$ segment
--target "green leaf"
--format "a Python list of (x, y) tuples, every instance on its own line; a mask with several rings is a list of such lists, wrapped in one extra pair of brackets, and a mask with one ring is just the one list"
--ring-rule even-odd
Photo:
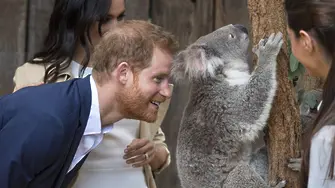
[(298, 66), (296, 70), (294, 71), (289, 71), (288, 73), (288, 77), (291, 81), (292, 80), (297, 77), (298, 77), (303, 74), (304, 74), (305, 70), (304, 66), (300, 63), (298, 63)]
[(317, 108), (317, 107), (319, 103), (322, 99), (322, 90), (319, 90), (315, 89), (304, 93), (303, 100), (303, 102), (309, 106), (311, 108)]
[(289, 65), (290, 63), (290, 70), (293, 72), (297, 70), (300, 63), (299, 62), (295, 57), (292, 52), (290, 55)]
[(305, 90), (303, 89), (301, 89), (297, 91), (297, 97), (299, 104), (301, 104), (304, 98), (303, 99), (305, 92)]
[(303, 100), (304, 100), (304, 103), (309, 104), (307, 105), (311, 108), (314, 108), (317, 104), (317, 99), (315, 94), (311, 93), (306, 93)]

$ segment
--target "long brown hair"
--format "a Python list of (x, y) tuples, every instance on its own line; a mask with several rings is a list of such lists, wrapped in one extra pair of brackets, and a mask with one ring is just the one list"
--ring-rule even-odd
[[(335, 1), (331, 0), (285, 0), (285, 6), (288, 24), (288, 27), (294, 31), (296, 37), (299, 37), (299, 31), (304, 30), (310, 33), (323, 48), (325, 50), (326, 54), (330, 56), (332, 60), (330, 69), (323, 88), (322, 102), (320, 110), (316, 119), (312, 126), (304, 133), (303, 138), (302, 151), (303, 149), (303, 159), (301, 171), (301, 183), (302, 187), (307, 187), (309, 170), (309, 158), (311, 142), (313, 135), (326, 125), (330, 125), (335, 126), (335, 67), (334, 63), (335, 57)], [(329, 166), (329, 172), (328, 177), (333, 179), (334, 170), (335, 142), (333, 144)]]
[[(89, 30), (92, 25), (96, 22), (98, 22), (98, 31), (101, 37), (101, 25), (109, 21), (108, 13), (111, 6), (111, 0), (56, 0), (54, 4), (53, 10), (49, 20), (49, 28), (46, 36), (44, 40), (44, 44), (40, 51), (35, 54), (29, 62), (33, 64), (45, 64), (50, 63), (51, 65), (46, 69), (45, 73), (44, 82), (49, 83), (55, 82), (58, 78), (60, 72), (70, 66), (70, 64), (74, 56), (76, 48), (76, 44), (79, 43), (86, 53), (83, 62), (79, 62), (83, 65), (81, 72), (87, 67), (90, 59), (91, 53), (89, 46), (91, 45), (91, 40)], [(39, 60), (35, 60), (35, 58), (39, 58)]]

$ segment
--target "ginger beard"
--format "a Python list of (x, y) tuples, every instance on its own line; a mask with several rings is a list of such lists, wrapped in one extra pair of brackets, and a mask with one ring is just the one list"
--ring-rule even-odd
[[(149, 122), (151, 123), (156, 121), (157, 117), (158, 109), (159, 108), (150, 103), (155, 98), (159, 98), (157, 97), (148, 97), (148, 96), (143, 94), (143, 93), (139, 87), (138, 75), (134, 75), (134, 83), (132, 87), (130, 88), (125, 88), (116, 93), (116, 97), (120, 111), (125, 117), (126, 118), (131, 119), (135, 119), (144, 121)], [(162, 101), (162, 99), (159, 100)]]

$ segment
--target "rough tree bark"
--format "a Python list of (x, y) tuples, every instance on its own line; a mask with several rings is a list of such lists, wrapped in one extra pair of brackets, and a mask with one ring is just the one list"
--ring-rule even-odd
[[(285, 42), (282, 49), (277, 58), (278, 66), (277, 76), (278, 78), (278, 88), (268, 123), (267, 140), (269, 164), (269, 180), (271, 184), (283, 179), (287, 181), (288, 183), (286, 187), (299, 187), (299, 183), (298, 174), (287, 168), (288, 159), (292, 157), (300, 157), (300, 138), (301, 130), (298, 106), (294, 93), (293, 85), (288, 78), (288, 62), (289, 62), (287, 46), (287, 42)], [(287, 41), (286, 27), (284, 7), (284, 0), (249, 0), (248, 5), (250, 22), (252, 30), (253, 45), (257, 44), (260, 39), (271, 34), (271, 33), (281, 31), (284, 36), (284, 40)]]

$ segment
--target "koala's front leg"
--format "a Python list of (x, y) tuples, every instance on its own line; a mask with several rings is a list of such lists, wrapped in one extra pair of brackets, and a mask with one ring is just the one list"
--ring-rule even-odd
[(260, 175), (256, 172), (247, 164), (241, 164), (233, 168), (235, 169), (231, 171), (226, 179), (221, 185), (222, 188), (284, 188), (286, 184), (286, 181), (282, 181), (277, 184), (278, 185), (272, 186), (268, 185), (260, 176)]
[(269, 38), (260, 40), (258, 47), (253, 50), (258, 55), (258, 67), (254, 70), (248, 83), (242, 90), (241, 88), (239, 99), (242, 99), (237, 103), (238, 107), (235, 108), (239, 110), (240, 119), (242, 120), (240, 126), (243, 133), (240, 138), (245, 141), (253, 141), (258, 135), (259, 131), (263, 130), (266, 124), (267, 119), (268, 119), (277, 87), (276, 73), (276, 69), (277, 63), (276, 59), (279, 52), (283, 43), (282, 35), (280, 32), (276, 34), (271, 34)]

